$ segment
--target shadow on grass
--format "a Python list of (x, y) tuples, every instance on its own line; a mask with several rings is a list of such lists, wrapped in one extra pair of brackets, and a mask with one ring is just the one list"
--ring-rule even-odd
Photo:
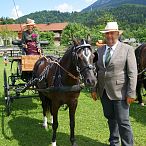
[[(16, 112), (22, 110), (20, 111), (24, 111), (22, 112), (26, 114), (30, 113), (31, 110), (37, 109), (38, 105), (38, 104), (33, 102), (32, 98), (21, 98), (23, 99), (19, 98), (21, 99), (14, 99), (14, 100), (10, 102), (10, 108), (11, 112)], [(1, 94), (0, 97), (0, 108), (1, 106), (4, 110), (6, 107), (6, 102), (4, 98), (4, 95)], [(39, 101), (39, 98), (38, 99)]]
[(36, 103), (34, 103), (32, 98), (26, 98), (24, 99), (18, 99), (14, 100), (14, 102), (12, 104), (12, 110), (16, 112), (21, 110), (22, 112), (23, 110), (23, 113), (27, 114), (31, 112), (31, 110), (34, 110), (38, 108), (36, 107), (40, 106)]
[(130, 110), (130, 116), (132, 116), (136, 121), (137, 122), (141, 123), (142, 124), (146, 125), (146, 106), (143, 107), (136, 103), (132, 104), (131, 103)]
[(4, 103), (4, 97), (2, 93), (0, 91), (0, 105), (3, 105)]
[[(50, 126), (48, 130), (46, 130), (40, 126), (41, 121), (39, 120), (26, 117), (20, 116), (9, 121), (8, 124), (9, 128), (10, 128), (12, 133), (12, 137), (8, 137), (5, 133), (7, 132), (3, 131), (3, 133), (4, 137), (9, 140), (17, 140), (19, 146), (47, 146), (51, 145), (51, 138), (52, 134), (51, 131), (52, 131)], [(85, 136), (80, 135), (76, 135), (77, 142), (79, 146), (106, 146), (106, 144), (102, 143)], [(58, 132), (57, 135), (57, 145), (60, 146), (70, 146), (71, 144), (69, 140), (69, 135), (61, 132)]]

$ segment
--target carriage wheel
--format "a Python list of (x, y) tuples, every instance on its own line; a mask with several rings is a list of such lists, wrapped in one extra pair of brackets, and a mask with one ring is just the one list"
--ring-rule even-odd
[(9, 85), (7, 81), (7, 76), (6, 69), (4, 69), (4, 92), (5, 102), (6, 108), (6, 112), (9, 117), (11, 110), (10, 105), (11, 107), (11, 101), (9, 93)]

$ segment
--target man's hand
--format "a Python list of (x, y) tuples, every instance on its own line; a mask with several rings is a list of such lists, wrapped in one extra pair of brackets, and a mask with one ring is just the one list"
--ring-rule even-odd
[(126, 97), (126, 100), (128, 104), (130, 104), (134, 102), (135, 100), (135, 99), (130, 97)]
[(97, 95), (95, 91), (91, 92), (91, 95), (94, 101), (98, 100), (97, 99)]

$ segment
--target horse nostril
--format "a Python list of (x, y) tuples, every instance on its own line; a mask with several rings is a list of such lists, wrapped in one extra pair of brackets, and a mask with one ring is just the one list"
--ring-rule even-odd
[(90, 86), (94, 86), (95, 85), (95, 81), (89, 78), (87, 79), (86, 80), (86, 84)]
[(91, 84), (91, 80), (88, 78), (87, 80), (86, 78), (86, 83), (89, 84)]

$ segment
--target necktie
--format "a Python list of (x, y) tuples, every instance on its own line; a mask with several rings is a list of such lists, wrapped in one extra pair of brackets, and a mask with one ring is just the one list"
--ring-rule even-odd
[(107, 51), (105, 58), (105, 66), (107, 66), (108, 65), (111, 58), (111, 52), (110, 54), (111, 48), (108, 48)]

